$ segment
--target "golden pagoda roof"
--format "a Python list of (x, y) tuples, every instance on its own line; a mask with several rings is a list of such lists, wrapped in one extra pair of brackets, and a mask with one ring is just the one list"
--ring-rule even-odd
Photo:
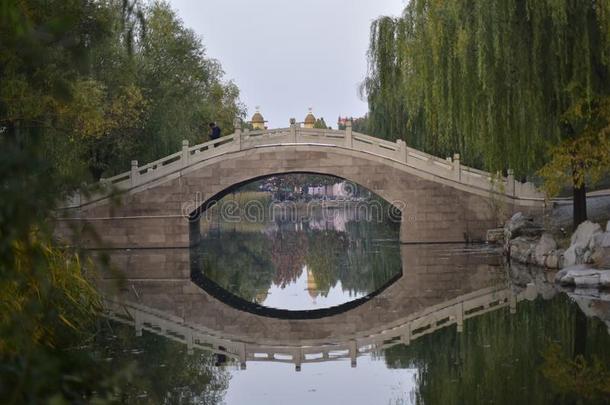
[(313, 114), (310, 108), (310, 111), (305, 118), (304, 123), (307, 124), (315, 124), (316, 120), (315, 116)]
[(254, 123), (263, 123), (265, 122), (263, 117), (261, 113), (260, 112), (256, 112), (252, 117), (251, 122)]

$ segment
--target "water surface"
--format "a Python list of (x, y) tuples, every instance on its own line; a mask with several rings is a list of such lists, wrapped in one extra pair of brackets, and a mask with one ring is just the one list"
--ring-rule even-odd
[(607, 403), (610, 397), (610, 302), (607, 295), (586, 291), (557, 292), (552, 282), (552, 275), (538, 270), (506, 265), (499, 250), (483, 245), (399, 245), (397, 225), (388, 216), (374, 217), (361, 210), (362, 204), (377, 207), (379, 200), (359, 189), (340, 202), (332, 198), (312, 209), (303, 204), (321, 199), (299, 193), (293, 182), (273, 181), (248, 186), (249, 198), (258, 197), (263, 207), (276, 206), (285, 216), (262, 215), (257, 221), (235, 221), (235, 210), (228, 220), (218, 205), (196, 224), (193, 248), (116, 251), (106, 253), (115, 272), (107, 272), (98, 285), (104, 296), (106, 312), (95, 341), (85, 348), (120, 375), (126, 403), (275, 404), (467, 404), (490, 403), (572, 404)]

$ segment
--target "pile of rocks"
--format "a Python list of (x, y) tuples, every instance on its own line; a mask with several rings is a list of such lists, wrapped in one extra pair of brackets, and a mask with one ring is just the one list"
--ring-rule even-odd
[[(565, 250), (559, 249), (553, 236), (534, 222), (533, 218), (517, 213), (506, 224), (503, 229), (504, 249), (507, 256), (512, 260), (551, 269), (563, 269), (555, 276), (555, 281), (563, 285), (570, 285), (586, 287), (610, 288), (610, 220), (604, 232), (599, 224), (588, 221), (581, 223), (572, 236), (570, 246)], [(492, 234), (496, 240), (500, 238), (496, 229)]]
[(512, 259), (525, 264), (531, 264), (552, 269), (558, 269), (562, 267), (563, 263), (563, 250), (557, 248), (557, 243), (551, 234), (544, 231), (543, 227), (534, 223), (533, 218), (525, 215), (519, 212), (514, 215), (507, 222), (503, 230), (504, 238), (504, 248), (506, 255)]
[(610, 270), (603, 270), (592, 268), (588, 265), (584, 264), (580, 264), (565, 268), (558, 272), (555, 277), (555, 282), (556, 282), (564, 286), (573, 286), (581, 288), (610, 288)]

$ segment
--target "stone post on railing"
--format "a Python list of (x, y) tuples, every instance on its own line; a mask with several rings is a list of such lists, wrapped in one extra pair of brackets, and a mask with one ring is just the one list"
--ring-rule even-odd
[(242, 123), (241, 118), (236, 118), (234, 122), (235, 133), (234, 136), (234, 141), (236, 144), (236, 150), (239, 151), (242, 149)]
[(508, 169), (507, 174), (507, 180), (506, 193), (511, 196), (515, 196), (515, 183), (514, 170), (512, 169)]
[(289, 122), (290, 122), (290, 138), (293, 143), (297, 143), (297, 125), (296, 120), (295, 118), (291, 118)]
[(131, 163), (131, 170), (130, 177), (131, 185), (132, 187), (136, 185), (137, 185), (139, 175), (138, 166), (138, 161), (136, 160), (132, 160)]
[(453, 156), (453, 166), (454, 178), (457, 182), (461, 180), (461, 173), (460, 154), (456, 152)]
[(139, 311), (135, 311), (132, 316), (134, 320), (135, 333), (138, 337), (142, 336), (143, 326), (143, 321)]
[(352, 124), (352, 120), (348, 119), (345, 124), (346, 125), (345, 134), (345, 147), (349, 149), (353, 149), (353, 137)]
[(247, 359), (246, 348), (245, 343), (241, 343), (239, 346), (238, 351), (240, 365), (240, 369), (242, 370), (246, 370), (246, 363)]
[(354, 368), (357, 366), (357, 359), (358, 349), (357, 342), (354, 340), (350, 340), (349, 345), (349, 353), (350, 357), (351, 367)]
[(295, 371), (300, 372), (301, 370), (301, 366), (303, 358), (302, 348), (298, 348), (294, 353), (293, 351), (293, 358), (295, 365)]
[(398, 139), (396, 142), (398, 146), (398, 159), (402, 162), (406, 164), (408, 159), (408, 152), (406, 143), (404, 140)]
[(194, 348), (193, 331), (189, 329), (187, 329), (185, 333), (185, 337), (187, 349), (187, 354), (189, 355), (193, 355), (194, 353)]
[(509, 293), (509, 310), (510, 314), (516, 314), (517, 310), (517, 296), (511, 289)]
[(400, 336), (400, 340), (402, 344), (406, 345), (410, 345), (411, 339), (411, 324), (409, 321), (403, 328), (403, 330)]
[(456, 304), (455, 309), (456, 311), (455, 316), (456, 318), (457, 332), (463, 332), (464, 312), (463, 302), (459, 302), (461, 303)]
[(184, 167), (188, 166), (189, 162), (189, 154), (190, 156), (189, 149), (189, 141), (187, 140), (183, 140), (182, 143), (182, 152), (181, 159), (182, 167)]

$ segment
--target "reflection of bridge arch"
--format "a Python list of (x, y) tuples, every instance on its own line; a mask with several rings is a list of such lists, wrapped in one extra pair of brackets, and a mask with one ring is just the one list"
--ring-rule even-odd
[[(350, 311), (323, 318), (301, 320), (268, 318), (241, 311), (223, 303), (196, 286), (190, 280), (189, 250), (112, 251), (110, 255), (111, 263), (125, 274), (128, 285), (126, 289), (116, 292), (114, 280), (105, 280), (99, 284), (115, 311), (127, 322), (137, 322), (138, 328), (160, 328), (158, 333), (180, 335), (173, 337), (183, 342), (192, 339), (192, 346), (197, 347), (199, 339), (195, 333), (202, 333), (201, 345), (206, 335), (212, 338), (211, 346), (231, 353), (222, 353), (250, 361), (255, 358), (245, 354), (273, 352), (273, 360), (309, 362), (314, 354), (321, 354), (321, 360), (338, 355), (348, 357), (371, 342), (378, 346), (384, 341), (409, 340), (443, 327), (461, 322), (474, 314), (510, 305), (512, 299), (505, 288), (506, 274), (497, 253), (485, 251), (467, 252), (462, 246), (440, 245), (402, 245), (401, 250), (403, 277), (376, 296)], [(230, 342), (266, 348), (262, 351), (240, 349)], [(278, 359), (274, 354), (282, 352), (286, 352)], [(294, 352), (298, 347), (304, 348), (304, 352)], [(124, 309), (118, 303), (129, 303)], [(339, 354), (336, 350), (349, 350)]]
[[(332, 175), (360, 184), (388, 201), (406, 203), (406, 215), (402, 216), (401, 242), (461, 242), (465, 240), (482, 239), (486, 230), (497, 225), (494, 206), (504, 203), (508, 214), (516, 210), (531, 210), (543, 208), (543, 196), (530, 184), (516, 182), (514, 178), (496, 178), (488, 173), (463, 166), (458, 159), (442, 159), (408, 147), (401, 140), (395, 143), (352, 132), (350, 126), (346, 131), (306, 129), (294, 125), (285, 129), (245, 132), (238, 129), (234, 134), (196, 146), (184, 145), (182, 151), (143, 166), (133, 163), (131, 171), (104, 180), (103, 184), (111, 186), (121, 192), (122, 206), (113, 208), (108, 191), (87, 199), (78, 197), (70, 203), (60, 224), (91, 224), (101, 237), (103, 244), (110, 247), (169, 247), (188, 246), (188, 222), (185, 216), (210, 199), (237, 184), (273, 174), (303, 172)], [(83, 244), (94, 244), (93, 240), (81, 238)], [(72, 231), (61, 227), (59, 233)]]
[(456, 325), (458, 332), (462, 331), (465, 320), (507, 307), (514, 313), (517, 302), (527, 298), (533, 300), (537, 294), (534, 287), (516, 295), (509, 287), (501, 289), (490, 287), (451, 299), (405, 317), (399, 324), (365, 336), (356, 336), (352, 339), (309, 345), (290, 346), (286, 345), (265, 345), (225, 338), (214, 332), (197, 325), (185, 323), (183, 319), (134, 303), (105, 300), (105, 316), (116, 321), (134, 326), (138, 336), (145, 330), (186, 345), (189, 352), (196, 348), (228, 356), (239, 362), (242, 368), (246, 367), (246, 361), (265, 361), (293, 363), (298, 372), (302, 364), (347, 359), (351, 360), (352, 367), (356, 366), (359, 355), (387, 348), (400, 343), (408, 345), (412, 341), (443, 328)]

